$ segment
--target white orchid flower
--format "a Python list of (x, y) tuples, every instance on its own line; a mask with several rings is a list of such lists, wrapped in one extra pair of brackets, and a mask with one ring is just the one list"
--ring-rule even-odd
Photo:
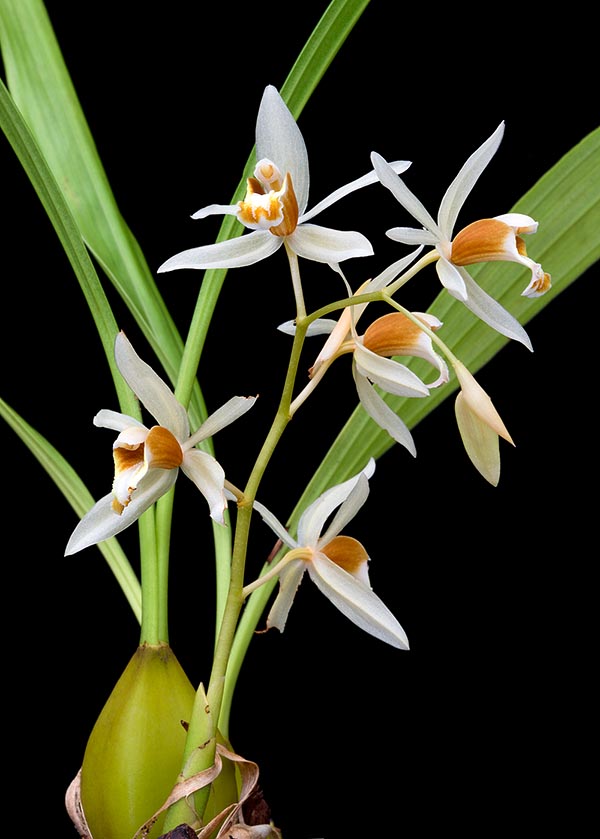
[[(397, 620), (371, 588), (368, 571), (369, 556), (362, 544), (351, 537), (340, 535), (341, 530), (356, 514), (365, 502), (369, 493), (368, 479), (374, 472), (375, 462), (372, 458), (363, 471), (346, 481), (326, 491), (304, 511), (298, 523), (297, 538), (293, 538), (272, 513), (256, 501), (254, 507), (283, 543), (291, 549), (281, 562), (279, 591), (267, 618), (267, 628), (275, 627), (283, 632), (295, 594), (306, 571), (318, 588), (340, 611), (360, 628), (383, 641), (399, 649), (408, 649), (409, 645), (405, 632)], [(336, 508), (338, 508), (330, 524), (325, 525)]]
[[(447, 382), (449, 378), (448, 368), (441, 356), (434, 351), (431, 337), (419, 324), (431, 331), (437, 331), (443, 323), (431, 313), (412, 312), (413, 319), (400, 312), (392, 312), (377, 319), (368, 327), (363, 335), (358, 335), (357, 324), (368, 303), (345, 307), (337, 321), (323, 318), (313, 322), (313, 334), (330, 333), (309, 373), (311, 381), (292, 404), (290, 412), (294, 413), (335, 359), (347, 353), (353, 353), (352, 371), (360, 403), (369, 416), (415, 457), (416, 449), (412, 435), (404, 422), (388, 405), (373, 385), (377, 385), (386, 392), (394, 395), (410, 397), (426, 397), (431, 390)], [(396, 263), (380, 275), (359, 288), (355, 295), (381, 289), (414, 259), (414, 253)], [(439, 373), (436, 379), (427, 384), (394, 356), (410, 356), (426, 359)], [(284, 332), (293, 332), (293, 325), (289, 322), (279, 327)]]
[(531, 217), (516, 212), (477, 221), (462, 230), (453, 238), (453, 231), (459, 213), (469, 193), (499, 147), (504, 131), (503, 121), (495, 131), (468, 159), (442, 198), (436, 222), (423, 205), (407, 187), (381, 155), (373, 152), (370, 158), (381, 183), (389, 189), (399, 202), (424, 227), (420, 229), (399, 227), (389, 229), (386, 234), (394, 240), (407, 244), (432, 245), (440, 255), (435, 267), (442, 285), (455, 297), (460, 300), (479, 318), (503, 335), (521, 342), (528, 348), (532, 349), (529, 337), (519, 322), (473, 280), (464, 266), (489, 261), (514, 261), (530, 269), (532, 278), (522, 295), (539, 296), (551, 287), (551, 276), (544, 272), (541, 266), (527, 256), (524, 242), (520, 234), (536, 232), (538, 224)]
[(78, 524), (68, 542), (65, 555), (69, 555), (116, 535), (135, 522), (146, 510), (172, 487), (181, 469), (194, 483), (208, 502), (211, 518), (224, 525), (224, 511), (227, 503), (224, 491), (224, 471), (213, 456), (195, 447), (198, 443), (210, 437), (248, 411), (256, 401), (254, 397), (234, 397), (205, 420), (197, 431), (191, 435), (187, 413), (167, 385), (150, 366), (140, 359), (122, 331), (115, 340), (115, 355), (117, 366), (127, 383), (158, 424), (148, 428), (133, 417), (111, 410), (101, 410), (94, 418), (94, 425), (118, 431), (118, 436), (113, 445), (115, 472), (112, 492), (100, 499)]
[[(390, 394), (411, 397), (421, 397), (429, 395), (430, 390), (448, 382), (449, 375), (446, 363), (433, 349), (432, 340), (415, 322), (402, 313), (392, 312), (379, 318), (369, 326), (363, 336), (354, 338), (353, 364), (352, 371), (358, 395), (363, 408), (380, 427), (387, 431), (394, 440), (404, 446), (415, 457), (416, 448), (411, 434), (403, 420), (392, 410), (372, 385), (377, 385)], [(439, 376), (433, 381), (426, 383), (393, 356), (410, 356), (423, 358), (438, 370)], [(413, 316), (433, 332), (442, 327), (442, 322), (430, 313), (411, 312)]]
[[(246, 198), (232, 205), (211, 204), (193, 214), (192, 219), (204, 218), (210, 215), (234, 215), (251, 233), (217, 243), (186, 250), (172, 257), (160, 266), (159, 273), (179, 269), (233, 268), (250, 265), (268, 257), (286, 243), (297, 256), (322, 263), (335, 264), (350, 258), (373, 255), (373, 249), (364, 235), (354, 231), (342, 231), (307, 223), (312, 218), (339, 199), (360, 188), (377, 182), (377, 176), (371, 172), (338, 189), (310, 210), (306, 211), (309, 192), (309, 163), (304, 139), (292, 115), (275, 87), (267, 86), (262, 97), (256, 125), (256, 146), (257, 162), (253, 178), (249, 178)], [(411, 165), (406, 160), (391, 164), (393, 172), (403, 172)]]

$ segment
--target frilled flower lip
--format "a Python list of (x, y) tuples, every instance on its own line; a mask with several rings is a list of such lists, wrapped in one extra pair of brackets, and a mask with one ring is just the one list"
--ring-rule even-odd
[[(440, 255), (436, 268), (441, 283), (453, 296), (460, 300), (481, 320), (506, 337), (519, 341), (531, 350), (532, 346), (528, 335), (517, 319), (475, 283), (465, 268), (451, 261), (453, 232), (460, 210), (478, 179), (498, 149), (504, 133), (504, 122), (501, 122), (489, 138), (470, 156), (444, 194), (436, 222), (421, 202), (395, 173), (382, 156), (375, 152), (371, 154), (372, 163), (381, 183), (389, 189), (403, 207), (422, 225), (422, 229), (403, 227), (390, 228), (387, 232), (388, 238), (410, 245), (420, 244), (436, 248)], [(540, 291), (545, 282), (537, 276), (538, 283), (534, 290)]]
[[(269, 84), (263, 94), (256, 123), (256, 146), (257, 160), (271, 162), (284, 178), (289, 173), (297, 205), (293, 224), (282, 228), (276, 236), (271, 229), (261, 229), (224, 241), (186, 250), (165, 261), (158, 269), (159, 273), (182, 269), (236, 268), (253, 264), (266, 258), (279, 249), (285, 240), (289, 247), (300, 257), (327, 264), (336, 264), (351, 258), (373, 255), (373, 249), (367, 238), (357, 231), (343, 231), (307, 223), (311, 219), (340, 199), (357, 190), (377, 182), (377, 176), (371, 172), (339, 188), (310, 210), (306, 212), (310, 182), (308, 155), (303, 137), (293, 117), (276, 88)], [(212, 204), (194, 213), (192, 217), (197, 219), (216, 214), (240, 215), (240, 204), (226, 205)], [(391, 165), (394, 172), (404, 172), (411, 164), (407, 161), (397, 161)]]
[[(207, 418), (191, 437), (187, 413), (167, 385), (150, 366), (139, 357), (124, 334), (120, 331), (115, 342), (115, 357), (118, 367), (126, 382), (158, 424), (149, 429), (133, 417), (111, 410), (100, 410), (94, 419), (94, 425), (118, 431), (115, 450), (121, 450), (122, 464), (116, 463), (114, 490), (99, 500), (77, 525), (68, 542), (64, 555), (69, 555), (116, 535), (133, 523), (172, 487), (181, 469), (203, 494), (209, 505), (211, 518), (224, 524), (225, 497), (223, 468), (211, 455), (196, 448), (197, 443), (210, 437), (249, 410), (255, 402), (255, 397), (234, 397)], [(135, 459), (128, 462), (122, 453), (136, 451)], [(148, 442), (151, 451), (146, 452)]]
[[(394, 616), (370, 587), (367, 566), (368, 557), (362, 545), (352, 540), (341, 546), (338, 540), (340, 532), (364, 504), (369, 494), (368, 480), (375, 470), (375, 461), (371, 459), (364, 470), (346, 481), (328, 490), (306, 508), (299, 521), (295, 540), (273, 514), (259, 502), (255, 502), (255, 508), (275, 533), (298, 557), (290, 561), (281, 572), (279, 591), (267, 618), (267, 628), (275, 627), (283, 631), (297, 590), (305, 572), (326, 597), (347, 617), (366, 632), (399, 649), (409, 649), (408, 640), (404, 631)], [(331, 550), (334, 557), (342, 546), (351, 554), (346, 569), (327, 555), (327, 547), (335, 545), (336, 551)], [(336, 509), (331, 523), (327, 524)]]
[(531, 271), (533, 277), (521, 296), (536, 297), (543, 295), (551, 286), (551, 276), (542, 270), (541, 265), (528, 257), (525, 243), (521, 235), (536, 233), (539, 224), (531, 217), (520, 213), (510, 213), (488, 219), (482, 219), (472, 223), (460, 231), (452, 242), (450, 260), (454, 265), (462, 266), (491, 261), (511, 261), (522, 265)]

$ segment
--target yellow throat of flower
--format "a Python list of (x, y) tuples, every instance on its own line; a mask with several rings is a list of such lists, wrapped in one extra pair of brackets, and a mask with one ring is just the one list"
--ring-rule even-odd
[(287, 236), (295, 231), (298, 221), (298, 206), (290, 172), (286, 173), (282, 183), (280, 173), (270, 161), (262, 161), (257, 167), (254, 177), (248, 178), (245, 199), (239, 202), (237, 216), (240, 222), (251, 229), (267, 229), (275, 236)]

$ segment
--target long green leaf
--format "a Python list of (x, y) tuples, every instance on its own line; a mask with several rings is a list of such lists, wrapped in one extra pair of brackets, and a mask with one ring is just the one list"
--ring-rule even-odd
[(139, 406), (119, 372), (114, 361), (114, 343), (118, 328), (106, 296), (75, 221), (61, 191), (34, 138), (3, 83), (0, 80), (0, 125), (28, 175), (41, 202), (45, 209), (63, 247), (94, 317), (101, 342), (113, 379), (122, 409), (134, 415), (139, 414)]
[(65, 64), (42, 0), (0, 0), (0, 40), (8, 87), (15, 102), (23, 115), (64, 194), (86, 243), (130, 309), (171, 379), (175, 381), (182, 349), (182, 342), (158, 291), (150, 271), (136, 241), (122, 218)]

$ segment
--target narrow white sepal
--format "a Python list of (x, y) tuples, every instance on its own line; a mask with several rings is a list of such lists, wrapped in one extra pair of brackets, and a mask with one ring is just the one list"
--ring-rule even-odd
[(209, 505), (211, 518), (220, 524), (224, 524), (224, 513), (226, 506), (226, 500), (224, 492), (224, 470), (216, 460), (209, 453), (196, 449), (191, 449), (185, 453), (181, 469), (200, 491)]
[(504, 131), (504, 122), (502, 122), (493, 133), (467, 160), (446, 191), (441, 201), (438, 216), (438, 224), (445, 239), (450, 240), (459, 213), (466, 199), (482, 173), (496, 152), (501, 142)]
[(412, 455), (416, 458), (416, 448), (411, 434), (407, 426), (382, 398), (368, 381), (354, 371), (355, 382), (361, 405), (370, 417), (397, 442), (405, 447)]
[(277, 166), (282, 174), (289, 172), (291, 174), (298, 205), (299, 215), (303, 213), (307, 205), (310, 185), (308, 156), (305, 143), (301, 132), (289, 109), (277, 89), (270, 85), (265, 88), (258, 112), (256, 127), (256, 150), (257, 160), (267, 158)]
[(287, 238), (289, 244), (298, 256), (315, 261), (334, 265), (348, 259), (373, 255), (374, 251), (368, 239), (361, 233), (354, 231), (343, 231), (312, 224), (302, 224)]
[(413, 397), (423, 397), (429, 395), (429, 389), (417, 375), (404, 365), (392, 359), (380, 356), (358, 343), (355, 348), (354, 357), (354, 362), (356, 369), (360, 374), (381, 387), (386, 391), (395, 395)]
[(210, 438), (219, 431), (232, 423), (253, 407), (256, 401), (256, 397), (245, 397), (235, 396), (230, 399), (223, 405), (212, 413), (202, 424), (198, 430), (185, 442), (183, 446), (184, 450), (188, 450), (201, 441)]
[(386, 160), (376, 152), (371, 152), (371, 160), (378, 177), (382, 184), (389, 189), (401, 205), (424, 227), (441, 238), (441, 233), (437, 224), (421, 202), (408, 188)]
[(158, 269), (158, 274), (174, 270), (187, 269), (232, 268), (248, 266), (266, 258), (279, 249), (283, 243), (283, 238), (272, 235), (268, 230), (257, 230), (250, 233), (220, 242), (186, 250), (175, 255), (163, 263)]
[(186, 439), (189, 434), (189, 423), (186, 411), (178, 401), (169, 387), (157, 373), (146, 363), (137, 354), (123, 332), (119, 332), (115, 342), (115, 359), (120, 372), (129, 386), (144, 406), (160, 425), (170, 430), (179, 441)]
[(314, 547), (326, 522), (333, 511), (344, 502), (351, 492), (362, 474), (369, 478), (373, 475), (375, 468), (375, 460), (371, 457), (364, 469), (359, 473), (343, 482), (328, 489), (306, 508), (298, 522), (297, 545)]
[(308, 566), (308, 572), (312, 580), (325, 596), (349, 619), (361, 629), (396, 648), (408, 650), (409, 644), (405, 631), (392, 613), (375, 593), (354, 577), (322, 554), (316, 554)]
[(533, 351), (532, 343), (525, 329), (514, 316), (507, 311), (504, 307), (488, 294), (475, 282), (466, 269), (460, 268), (459, 270), (464, 281), (467, 292), (467, 299), (464, 304), (479, 318), (501, 334), (511, 339), (519, 341), (529, 350)]
[[(309, 325), (306, 333), (307, 337), (310, 336), (330, 334), (338, 323), (339, 322), (333, 319), (323, 318), (318, 318)], [(278, 325), (277, 330), (289, 335), (295, 335), (296, 331), (296, 324), (295, 320), (291, 320)]]
[(282, 571), (279, 578), (279, 590), (267, 617), (267, 628), (276, 628), (283, 633), (289, 613), (298, 588), (306, 570), (306, 563), (299, 559), (290, 562)]
[(412, 245), (417, 244), (435, 246), (439, 240), (438, 236), (431, 232), (425, 229), (421, 229), (405, 227), (395, 227), (387, 230), (385, 235), (389, 238), (400, 243)]
[(156, 470), (147, 474), (133, 494), (131, 502), (125, 507), (120, 515), (113, 510), (112, 505), (114, 498), (112, 493), (101, 498), (81, 520), (72, 533), (65, 550), (65, 556), (73, 554), (116, 535), (131, 525), (159, 498), (167, 492), (176, 480), (178, 469)]
[[(314, 217), (337, 201), (349, 194), (357, 190), (378, 182), (378, 178), (375, 172), (372, 171), (337, 189), (305, 213), (299, 219), (299, 223), (303, 223)], [(395, 161), (389, 164), (396, 173), (399, 174), (407, 170), (411, 164), (409, 161)]]

